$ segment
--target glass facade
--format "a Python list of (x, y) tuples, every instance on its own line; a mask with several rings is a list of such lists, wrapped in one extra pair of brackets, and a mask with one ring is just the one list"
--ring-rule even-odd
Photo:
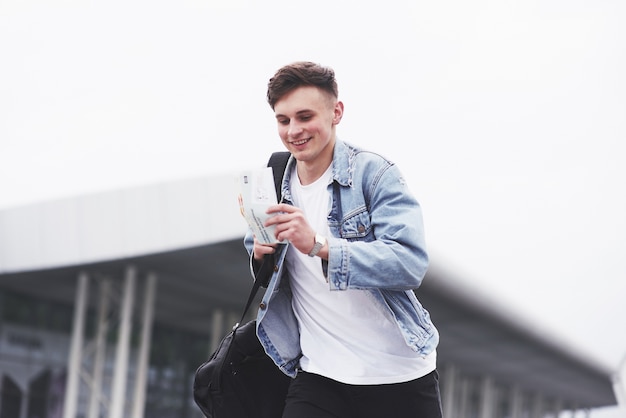
[[(62, 418), (74, 309), (70, 306), (0, 289), (0, 418)], [(192, 397), (192, 387), (195, 370), (209, 356), (209, 337), (207, 324), (207, 335), (196, 335), (176, 328), (155, 324), (152, 330), (147, 378), (147, 389), (144, 416), (152, 418), (203, 418)], [(554, 418), (574, 416), (576, 411), (570, 411), (556, 399), (546, 399), (539, 393), (518, 388), (506, 382), (500, 382), (489, 377), (465, 373), (453, 365), (439, 364), (445, 418)], [(114, 371), (118, 327), (112, 325), (108, 330), (102, 381), (103, 395), (108, 399)], [(94, 350), (90, 343), (96, 336), (97, 320), (95, 312), (91, 311), (86, 314), (85, 335), (86, 347), (83, 352), (82, 370), (87, 374), (93, 369)], [(140, 325), (133, 322), (131, 338), (126, 399), (128, 403), (132, 402), (139, 340)], [(76, 418), (88, 418), (91, 392), (86, 379), (81, 379)], [(106, 405), (102, 405), (99, 417), (106, 417)], [(116, 322), (117, 313), (109, 319)]]
[[(0, 418), (62, 418), (62, 412), (73, 312), (73, 307), (37, 299), (0, 289)], [(152, 418), (203, 418), (193, 400), (191, 390), (195, 370), (208, 355), (208, 338), (183, 332), (179, 330), (155, 325), (152, 335), (145, 416)], [(115, 327), (112, 327), (108, 337), (103, 382), (105, 392), (112, 379), (116, 337)], [(82, 380), (77, 418), (86, 418), (89, 406), (89, 387)], [(128, 391), (127, 400), (132, 396), (135, 352), (130, 357)], [(94, 337), (95, 315), (90, 313), (86, 325), (86, 341)], [(84, 370), (89, 371), (93, 365), (90, 351), (86, 348), (83, 364)], [(137, 344), (137, 335), (133, 335), (133, 349)]]
[(439, 366), (442, 395), (442, 402), (444, 406), (444, 417), (449, 418), (554, 418), (574, 416), (576, 410), (568, 410), (560, 405), (557, 399), (543, 397), (541, 393), (521, 390), (505, 382), (500, 382), (489, 377), (467, 374), (450, 364), (444, 364)]

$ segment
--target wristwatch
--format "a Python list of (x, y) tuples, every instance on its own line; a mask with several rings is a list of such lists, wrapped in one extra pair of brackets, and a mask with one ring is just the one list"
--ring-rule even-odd
[(321, 249), (326, 243), (326, 238), (320, 235), (321, 234), (316, 234), (315, 237), (315, 242), (314, 246), (310, 252), (309, 251), (308, 256), (313, 257), (317, 255)]

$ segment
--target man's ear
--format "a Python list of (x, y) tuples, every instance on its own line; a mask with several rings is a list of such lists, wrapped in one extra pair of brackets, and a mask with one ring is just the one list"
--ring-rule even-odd
[(343, 115), (344, 110), (344, 106), (342, 102), (341, 101), (337, 101), (334, 107), (333, 125), (337, 125), (341, 120)]

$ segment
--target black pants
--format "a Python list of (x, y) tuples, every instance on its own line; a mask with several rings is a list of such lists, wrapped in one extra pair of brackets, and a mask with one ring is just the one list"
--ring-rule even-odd
[(287, 397), (285, 409), (282, 418), (442, 418), (442, 413), (439, 388), (438, 373), (434, 371), (423, 377), (409, 382), (395, 384), (373, 385), (347, 385), (321, 376), (300, 371), (295, 379), (291, 383)]

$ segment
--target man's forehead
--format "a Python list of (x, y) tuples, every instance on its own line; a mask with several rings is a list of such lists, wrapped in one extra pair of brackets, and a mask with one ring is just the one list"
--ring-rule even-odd
[(326, 92), (314, 86), (303, 86), (297, 88), (286, 94), (282, 98), (276, 102), (274, 109), (276, 114), (287, 112), (292, 113), (316, 112), (324, 108), (332, 108), (337, 100)]

